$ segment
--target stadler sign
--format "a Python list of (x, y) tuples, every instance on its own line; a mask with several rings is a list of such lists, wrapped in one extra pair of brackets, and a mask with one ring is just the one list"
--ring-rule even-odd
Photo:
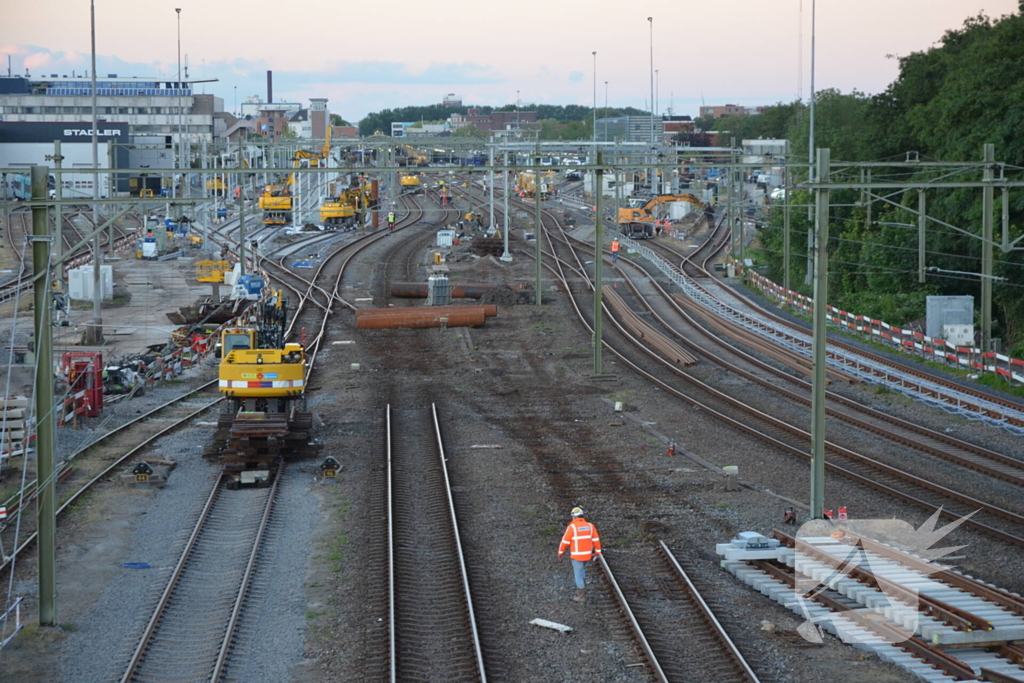
[[(0, 143), (43, 143), (52, 144), (56, 140), (70, 143), (87, 144), (91, 139), (94, 127), (90, 121), (56, 122), (0, 122)], [(103, 144), (114, 142), (125, 143), (130, 141), (129, 125), (124, 122), (103, 121), (97, 129), (97, 136)]]
[[(92, 136), (93, 130), (91, 129), (69, 129), (65, 128), (63, 132), (64, 136)], [(102, 130), (97, 130), (97, 137), (108, 136), (120, 136), (122, 131), (115, 129), (106, 129)]]

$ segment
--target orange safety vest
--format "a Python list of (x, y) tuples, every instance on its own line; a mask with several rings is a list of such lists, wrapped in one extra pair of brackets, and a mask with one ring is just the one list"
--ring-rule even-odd
[(601, 545), (596, 526), (580, 517), (572, 520), (565, 532), (558, 552), (559, 558), (563, 555), (567, 546), (570, 546), (570, 556), (572, 560), (589, 561), (594, 554), (601, 555)]
[(611, 244), (611, 251), (614, 252), (618, 252), (620, 247), (620, 242), (619, 244), (618, 240), (614, 240)]

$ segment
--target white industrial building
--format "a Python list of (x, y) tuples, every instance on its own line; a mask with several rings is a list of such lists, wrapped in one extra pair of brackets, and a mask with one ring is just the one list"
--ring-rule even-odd
[[(114, 73), (104, 78), (96, 78), (97, 114), (100, 121), (126, 123), (135, 142), (176, 144), (181, 136), (195, 144), (203, 140), (210, 142), (223, 134), (224, 121), (213, 114), (223, 111), (223, 99), (210, 95), (194, 94), (194, 85), (201, 83), (216, 82), (216, 79), (191, 79), (173, 81), (151, 78), (120, 78)], [(0, 122), (79, 122), (92, 119), (92, 93), (91, 78), (59, 76), (55, 73), (49, 77), (0, 77)]]
[[(46, 158), (55, 154), (55, 140), (61, 141), (62, 168), (61, 179), (64, 198), (93, 197), (93, 174), (76, 173), (75, 169), (93, 168), (91, 123), (78, 120), (60, 123), (52, 122), (0, 122), (0, 168), (8, 172), (29, 174), (32, 165), (46, 165), (53, 175), (54, 161)], [(102, 122), (98, 127), (98, 165), (102, 168), (114, 167), (128, 169), (128, 154), (129, 128), (127, 123)], [(110, 178), (100, 175), (100, 197), (110, 197)], [(121, 191), (127, 191), (127, 177), (117, 179), (125, 186)]]

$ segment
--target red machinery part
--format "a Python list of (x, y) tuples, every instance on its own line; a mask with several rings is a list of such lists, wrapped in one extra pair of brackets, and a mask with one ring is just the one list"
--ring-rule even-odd
[(96, 352), (68, 351), (63, 354), (61, 364), (62, 372), (67, 379), (69, 390), (69, 394), (73, 396), (84, 391), (84, 400), (88, 408), (84, 413), (90, 417), (97, 417), (102, 413), (104, 392), (103, 375), (104, 367), (102, 353)]

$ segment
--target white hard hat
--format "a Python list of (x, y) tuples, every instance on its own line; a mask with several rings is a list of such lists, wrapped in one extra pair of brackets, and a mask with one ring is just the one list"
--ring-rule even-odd
[(571, 514), (572, 517), (580, 517), (584, 515), (584, 511), (581, 507), (577, 506), (572, 509)]

